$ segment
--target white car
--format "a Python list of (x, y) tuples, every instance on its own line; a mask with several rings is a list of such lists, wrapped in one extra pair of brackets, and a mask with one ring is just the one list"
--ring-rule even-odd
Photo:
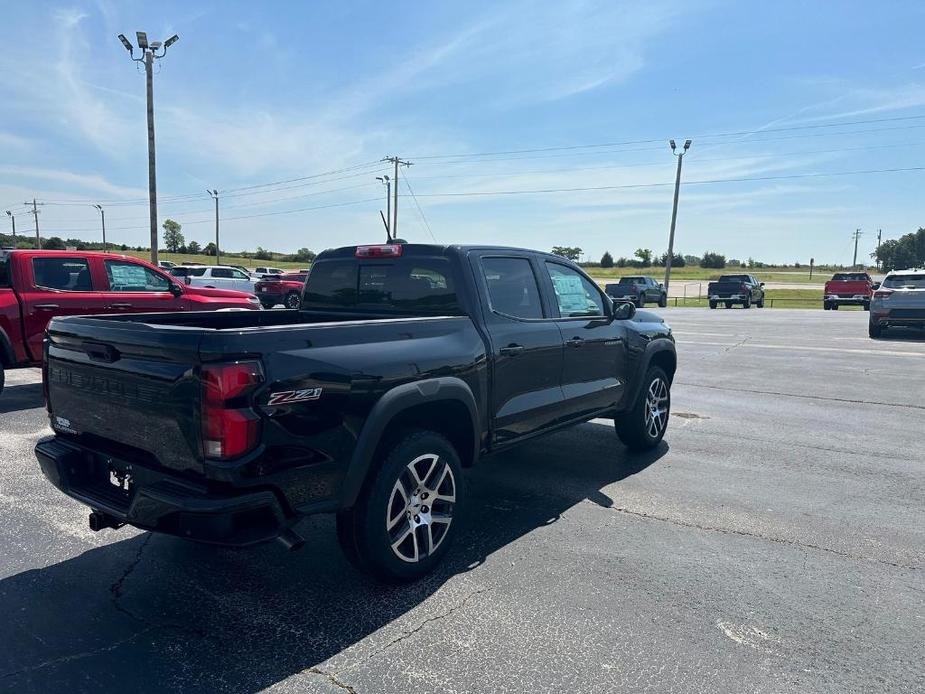
[(267, 276), (278, 275), (284, 274), (284, 271), (278, 268), (260, 266), (262, 267), (256, 267), (251, 275), (257, 279), (261, 279)]
[(253, 294), (255, 293), (254, 285), (256, 280), (241, 270), (230, 266), (180, 266), (169, 270), (172, 275), (185, 278), (186, 283), (195, 286), (220, 289), (235, 290)]
[(880, 337), (885, 329), (896, 326), (909, 327), (925, 327), (925, 269), (892, 270), (879, 286), (875, 286), (870, 305), (869, 334), (872, 338)]

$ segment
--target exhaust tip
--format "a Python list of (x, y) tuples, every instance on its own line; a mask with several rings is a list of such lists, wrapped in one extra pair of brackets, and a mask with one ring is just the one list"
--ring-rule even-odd
[(295, 551), (300, 549), (305, 545), (305, 540), (301, 536), (291, 529), (285, 529), (276, 537), (288, 551)]

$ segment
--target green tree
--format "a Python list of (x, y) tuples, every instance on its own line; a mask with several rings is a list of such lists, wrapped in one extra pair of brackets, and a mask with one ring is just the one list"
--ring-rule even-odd
[(203, 249), (203, 254), (210, 256), (216, 256), (216, 247), (213, 242), (209, 242)]
[(314, 252), (307, 248), (303, 248), (298, 249), (296, 253), (292, 255), (292, 260), (299, 262), (304, 262), (309, 263), (313, 261), (316, 256)]
[(185, 245), (184, 237), (181, 231), (181, 225), (175, 221), (168, 218), (163, 222), (162, 227), (164, 230), (164, 243), (167, 250), (174, 253), (178, 252), (181, 246)]
[(190, 241), (187, 247), (187, 252), (190, 254), (199, 254), (202, 250), (202, 249), (199, 243), (195, 241)]
[(65, 250), (66, 246), (64, 240), (59, 237), (54, 236), (43, 240), (42, 247), (46, 250)]
[(552, 249), (552, 253), (568, 259), (574, 262), (578, 262), (583, 251), (580, 247), (574, 247), (554, 246)]
[(600, 268), (612, 268), (614, 265), (614, 261), (612, 256), (609, 251), (605, 251), (601, 258), (600, 263)]
[[(680, 254), (672, 254), (672, 266), (676, 268), (679, 267), (685, 267), (687, 263), (684, 256)], [(661, 255), (658, 259), (657, 264), (660, 266), (665, 266), (667, 262), (668, 254), (667, 252)]]
[(653, 250), (645, 248), (639, 248), (634, 252), (634, 256), (638, 259), (638, 267), (649, 267), (652, 263)]
[(878, 249), (872, 255), (877, 261), (881, 269), (885, 271), (908, 269), (925, 265), (925, 228), (920, 228), (915, 232), (906, 234), (898, 239), (891, 239), (884, 241)]
[(726, 258), (724, 255), (714, 252), (705, 252), (699, 265), (704, 268), (725, 268), (726, 264)]
[(263, 248), (258, 246), (256, 251), (254, 255), (254, 259), (259, 260), (272, 260), (272, 256), (270, 252)]

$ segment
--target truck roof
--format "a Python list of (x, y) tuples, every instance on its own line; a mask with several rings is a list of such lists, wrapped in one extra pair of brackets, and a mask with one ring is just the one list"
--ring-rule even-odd
[[(478, 244), (412, 244), (405, 243), (396, 245), (402, 245), (402, 255), (428, 256), (439, 255), (445, 255), (449, 252), (463, 254), (472, 251), (479, 251), (486, 250), (491, 251), (525, 253), (540, 255), (561, 261), (574, 262), (566, 258), (554, 254), (536, 250), (510, 246)], [(376, 243), (370, 244), (360, 244), (324, 250), (317, 256), (316, 261), (334, 257), (353, 257), (357, 248), (361, 246), (382, 246), (394, 244)]]

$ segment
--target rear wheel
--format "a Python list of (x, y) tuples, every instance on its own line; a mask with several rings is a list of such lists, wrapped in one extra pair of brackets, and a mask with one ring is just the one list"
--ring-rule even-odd
[(751, 299), (750, 297), (746, 297), (746, 298), (743, 302), (743, 308), (748, 310), (751, 306)]
[(299, 294), (295, 292), (290, 292), (286, 297), (284, 303), (287, 309), (299, 309), (301, 306), (301, 298)]
[(731, 301), (727, 301), (726, 303), (725, 301), (725, 308), (727, 309), (731, 309), (732, 307), (732, 303)]
[(870, 310), (870, 304), (869, 302), (865, 302), (863, 305), (863, 310), (869, 312)]
[(636, 303), (637, 307), (641, 308), (645, 306), (645, 296), (643, 295), (639, 295)]
[(882, 326), (870, 320), (869, 325), (869, 338), (877, 338), (881, 337), (883, 330)]
[(1, 394), (5, 384), (5, 370), (4, 366), (0, 363), (0, 392)]
[(712, 309), (716, 309), (717, 303), (714, 301), (709, 301), (709, 308)]
[(338, 539), (349, 560), (359, 568), (386, 582), (402, 582), (416, 580), (431, 571), (447, 551), (455, 533), (456, 519), (463, 497), (461, 465), (456, 451), (447, 439), (434, 432), (417, 430), (409, 432), (396, 443), (375, 471), (352, 509), (337, 514)]
[(615, 418), (615, 427), (617, 435), (627, 448), (634, 451), (643, 451), (656, 447), (663, 438), (668, 422), (670, 411), (670, 382), (664, 371), (660, 367), (654, 366), (647, 371), (636, 400), (631, 409)]
[(829, 311), (827, 310), (831, 310), (831, 306), (830, 302), (826, 301), (824, 301), (823, 306), (824, 310)]
[(838, 310), (839, 308), (839, 304), (835, 303), (832, 303), (832, 310)]

